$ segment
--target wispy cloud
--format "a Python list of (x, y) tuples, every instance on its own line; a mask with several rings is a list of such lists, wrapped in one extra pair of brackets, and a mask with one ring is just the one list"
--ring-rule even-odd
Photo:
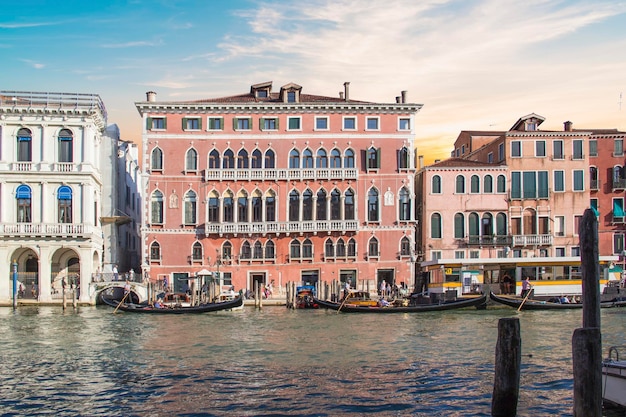
[(67, 23), (67, 21), (56, 21), (52, 22), (0, 22), (0, 29), (17, 29), (30, 28), (46, 26), (50, 26), (59, 25)]
[(42, 69), (46, 67), (46, 65), (36, 61), (28, 59), (21, 59), (19, 60), (27, 64), (33, 68), (36, 69)]
[(160, 40), (155, 42), (153, 41), (131, 41), (127, 42), (117, 43), (102, 44), (101, 47), (106, 48), (125, 48), (148, 47), (153, 47), (160, 46), (164, 43)]

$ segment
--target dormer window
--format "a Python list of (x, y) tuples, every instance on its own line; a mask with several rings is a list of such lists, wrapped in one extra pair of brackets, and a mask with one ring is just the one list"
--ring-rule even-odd
[(291, 103), (295, 103), (296, 101), (296, 92), (294, 91), (289, 91), (287, 94), (287, 102)]
[(537, 129), (537, 123), (535, 122), (527, 122), (526, 127), (526, 131), (536, 131)]
[(268, 96), (268, 91), (266, 90), (258, 90), (256, 93), (257, 98), (267, 98)]
[(300, 102), (300, 96), (302, 87), (298, 85), (293, 83), (289, 83), (281, 88), (280, 95), (280, 101), (287, 103), (296, 103)]

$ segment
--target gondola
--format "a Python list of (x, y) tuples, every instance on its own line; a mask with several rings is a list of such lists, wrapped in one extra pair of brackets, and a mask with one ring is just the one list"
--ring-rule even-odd
[[(562, 303), (548, 300), (526, 299), (524, 302), (524, 299), (519, 297), (499, 296), (491, 292), (490, 297), (493, 301), (501, 304), (523, 310), (550, 310), (579, 309), (583, 308), (583, 304), (574, 302), (566, 303)], [(601, 302), (599, 306), (603, 308), (620, 307), (626, 307), (626, 300), (616, 299), (614, 300)]]
[(470, 297), (461, 298), (451, 301), (447, 301), (439, 303), (411, 305), (407, 306), (397, 306), (393, 305), (385, 306), (377, 306), (357, 305), (345, 303), (339, 303), (315, 299), (315, 301), (320, 307), (341, 312), (348, 313), (408, 313), (429, 312), (450, 310), (464, 308), (473, 306), (479, 308), (487, 302), (487, 293), (476, 297), (468, 298)]
[(236, 298), (229, 301), (213, 303), (200, 304), (195, 306), (166, 307), (157, 308), (146, 303), (139, 304), (129, 303), (120, 303), (119, 301), (105, 297), (101, 297), (103, 301), (110, 306), (125, 312), (133, 313), (156, 314), (195, 314), (234, 309), (243, 306), (243, 298), (241, 294)]

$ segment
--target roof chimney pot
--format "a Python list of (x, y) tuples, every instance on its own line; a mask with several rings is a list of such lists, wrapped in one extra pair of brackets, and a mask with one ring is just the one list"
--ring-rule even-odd
[(155, 102), (156, 100), (156, 92), (150, 91), (146, 93), (146, 100), (149, 102)]
[(571, 132), (572, 130), (573, 123), (571, 121), (568, 121), (564, 122), (564, 131), (567, 132)]
[(344, 82), (345, 97), (345, 101), (348, 101), (349, 99), (349, 88), (350, 82)]

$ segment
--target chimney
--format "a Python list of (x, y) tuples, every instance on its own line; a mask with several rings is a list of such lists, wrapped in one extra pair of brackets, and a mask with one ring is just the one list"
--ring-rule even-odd
[(345, 101), (349, 101), (349, 88), (350, 82), (344, 82), (345, 97)]
[(567, 121), (565, 122), (564, 123), (564, 131), (566, 132), (570, 132), (572, 131), (572, 127), (573, 123), (571, 121)]
[(405, 90), (401, 91), (402, 103), (406, 103), (407, 92), (408, 91)]
[(401, 98), (400, 96), (396, 96), (396, 103), (401, 103)]
[(418, 167), (419, 169), (423, 169), (424, 167), (424, 157), (423, 155), (419, 155), (418, 158)]
[(339, 96), (342, 101), (344, 98), (344, 94), (343, 92), (339, 92)]
[(146, 100), (149, 102), (155, 102), (156, 100), (156, 92), (150, 91), (146, 93)]

